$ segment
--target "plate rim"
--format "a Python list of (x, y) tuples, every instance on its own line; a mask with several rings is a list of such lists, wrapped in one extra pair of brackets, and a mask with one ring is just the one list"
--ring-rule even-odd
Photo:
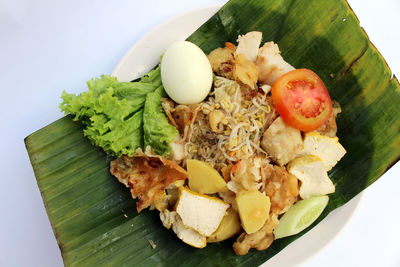
[[(126, 62), (128, 61), (131, 54), (137, 49), (138, 49), (142, 41), (150, 37), (155, 34), (159, 30), (167, 25), (179, 20), (191, 14), (196, 14), (203, 11), (210, 10), (217, 12), (221, 8), (223, 7), (223, 4), (213, 4), (215, 5), (210, 5), (189, 10), (181, 13), (175, 16), (169, 18), (157, 25), (151, 29), (146, 33), (139, 38), (127, 51), (118, 62), (114, 68), (111, 75), (114, 76), (118, 76), (118, 74), (121, 70)], [(140, 78), (140, 74), (139, 77), (132, 78), (135, 79)]]

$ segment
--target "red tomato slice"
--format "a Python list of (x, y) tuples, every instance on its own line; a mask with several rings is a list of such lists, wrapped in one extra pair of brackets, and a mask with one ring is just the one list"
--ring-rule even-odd
[(278, 113), (287, 124), (295, 128), (305, 132), (313, 131), (323, 125), (328, 119), (332, 112), (332, 102), (328, 92), (322, 80), (313, 71), (306, 69), (296, 69), (283, 75), (273, 84), (271, 92), (274, 104)]

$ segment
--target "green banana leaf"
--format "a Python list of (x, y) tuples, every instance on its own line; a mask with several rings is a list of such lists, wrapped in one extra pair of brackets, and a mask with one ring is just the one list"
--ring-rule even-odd
[[(338, 119), (339, 139), (348, 152), (336, 167), (329, 174), (336, 186), (336, 192), (331, 195), (329, 205), (315, 225), (331, 211), (344, 204), (376, 180), (400, 158), (400, 120), (399, 116), (400, 96), (400, 86), (382, 57), (370, 41), (345, 0), (263, 0), (231, 0), (188, 39), (197, 44), (206, 52), (223, 45), (227, 41), (235, 42), (237, 36), (252, 30), (263, 31), (263, 41), (273, 40), (278, 43), (284, 58), (297, 68), (303, 67), (315, 70), (324, 81), (332, 97), (340, 102), (343, 110)], [(83, 136), (82, 127), (67, 116), (28, 136), (25, 141), (44, 202), (66, 266), (93, 266), (97, 265), (130, 266), (164, 266), (175, 265), (230, 266), (247, 264), (253, 266), (264, 262), (307, 231), (291, 237), (275, 241), (269, 249), (261, 252), (252, 250), (248, 255), (240, 257), (234, 255), (231, 247), (233, 239), (217, 244), (209, 244), (205, 249), (194, 249), (179, 241), (173, 233), (162, 227), (156, 211), (147, 211), (137, 214), (135, 202), (127, 189), (108, 173), (109, 163), (112, 159), (101, 150), (95, 147)], [(157, 246), (153, 249), (150, 245), (151, 240)]]

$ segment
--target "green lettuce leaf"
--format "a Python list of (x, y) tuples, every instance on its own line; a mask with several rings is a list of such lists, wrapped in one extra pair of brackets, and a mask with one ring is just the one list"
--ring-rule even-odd
[(170, 149), (169, 144), (174, 141), (174, 140), (178, 134), (178, 130), (174, 127), (168, 123), (167, 119), (164, 114), (160, 102), (162, 97), (166, 97), (166, 94), (163, 87), (161, 85), (158, 89), (147, 95), (145, 104), (144, 108), (143, 119), (144, 141), (144, 147), (150, 146), (154, 152), (158, 155), (164, 156), (170, 153)]
[(73, 114), (75, 121), (81, 121), (85, 127), (84, 133), (94, 145), (102, 147), (107, 154), (118, 157), (124, 154), (132, 156), (135, 152), (137, 148), (143, 148), (143, 111), (145, 103), (148, 103), (147, 114), (156, 114), (159, 121), (165, 126), (164, 123), (168, 124), (165, 128), (165, 133), (160, 132), (158, 128), (155, 128), (152, 120), (147, 120), (151, 124), (146, 127), (146, 133), (151, 135), (156, 133), (157, 138), (161, 137), (159, 140), (150, 138), (146, 144), (151, 146), (154, 152), (164, 155), (169, 153), (168, 142), (173, 140), (175, 136), (165, 117), (160, 104), (161, 93), (157, 93), (158, 99), (152, 100), (147, 100), (147, 96), (152, 94), (156, 89), (160, 92), (163, 92), (161, 81), (160, 69), (159, 67), (151, 71), (136, 82), (119, 82), (115, 77), (104, 75), (97, 79), (93, 79), (87, 82), (88, 87), (88, 91), (77, 95), (63, 92), (61, 97), (63, 101), (60, 105), (60, 109), (66, 114)]
[(161, 71), (160, 66), (159, 66), (154, 69), (150, 71), (142, 77), (140, 81), (144, 83), (150, 83), (158, 87), (162, 85), (161, 78)]

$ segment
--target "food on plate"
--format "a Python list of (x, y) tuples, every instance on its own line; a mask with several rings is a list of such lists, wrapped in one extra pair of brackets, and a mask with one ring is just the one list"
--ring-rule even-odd
[(335, 187), (332, 182), (329, 178), (322, 161), (320, 157), (313, 155), (306, 155), (297, 158), (290, 162), (287, 167), (288, 172), (297, 177), (301, 181), (301, 185), (299, 190), (299, 194), (302, 199), (306, 199), (312, 196), (329, 194), (335, 192)]
[[(237, 47), (231, 43), (226, 43), (226, 47), (222, 48), (218, 48), (212, 51), (208, 56), (213, 72), (214, 72), (229, 79), (233, 79), (239, 82), (248, 88), (255, 89), (257, 81), (258, 76), (258, 72), (254, 62), (250, 60), (254, 57), (250, 51), (256, 47), (255, 51), (259, 50), (258, 49), (258, 39), (262, 38), (254, 38), (249, 34), (241, 38), (241, 43), (245, 43), (243, 46), (239, 45), (246, 54), (241, 53), (239, 54), (235, 53)], [(255, 42), (255, 46), (249, 43)], [(252, 39), (251, 40), (247, 42), (248, 39)]]
[(291, 126), (303, 131), (307, 132), (315, 130), (324, 124), (328, 120), (332, 113), (332, 103), (328, 92), (324, 84), (317, 74), (310, 70), (306, 69), (295, 69), (279, 77), (273, 85), (271, 91), (275, 106), (279, 114), (285, 122)]
[(187, 244), (194, 247), (199, 248), (204, 248), (207, 244), (207, 238), (196, 231), (184, 225), (178, 213), (174, 211), (165, 210), (160, 212), (160, 219), (165, 227), (168, 229), (172, 228), (176, 235), (180, 239)]
[(293, 235), (298, 233), (305, 229), (313, 223), (321, 214), (327, 205), (329, 200), (329, 197), (325, 195), (321, 196), (316, 196), (303, 200), (297, 202), (283, 215), (279, 221), (279, 224), (274, 231), (275, 239), (281, 238)]
[(111, 162), (110, 167), (110, 172), (122, 183), (131, 190), (132, 198), (138, 198), (137, 205), (138, 212), (150, 206), (158, 195), (164, 195), (167, 188), (176, 181), (186, 179), (187, 177), (187, 173), (184, 169), (174, 162), (166, 159), (163, 157), (154, 155), (149, 152), (144, 153), (138, 150), (136, 154), (132, 157), (125, 155)]
[(222, 220), (226, 212), (230, 205), (218, 198), (205, 195), (194, 192), (184, 187), (179, 187), (179, 196), (175, 208), (176, 212), (181, 218), (184, 225), (207, 237), (216, 231)]
[(240, 160), (231, 168), (230, 175), (230, 180), (227, 184), (229, 189), (237, 195), (243, 191), (248, 191), (259, 190), (262, 185), (262, 168), (268, 164), (268, 162), (265, 158), (258, 156), (254, 156), (247, 159)]
[[(175, 127), (169, 124), (162, 112), (162, 110), (159, 106), (160, 97), (166, 95), (162, 89), (160, 69), (156, 68), (155, 70), (151, 71), (138, 82), (120, 82), (114, 77), (104, 75), (99, 79), (93, 79), (87, 82), (89, 91), (76, 95), (63, 92), (62, 97), (63, 101), (60, 105), (60, 109), (66, 113), (74, 115), (74, 120), (78, 120), (85, 126), (84, 133), (90, 140), (94, 144), (101, 147), (104, 151), (113, 156), (118, 157), (125, 155), (133, 156), (138, 148), (143, 147), (143, 142), (146, 146), (157, 144), (157, 146), (152, 148), (154, 152), (160, 155), (165, 155), (170, 153), (169, 143), (176, 138), (178, 132)], [(157, 143), (152, 141), (157, 139)]]
[(268, 164), (263, 170), (264, 187), (264, 191), (270, 198), (271, 205), (270, 212), (272, 214), (280, 215), (287, 211), (298, 199), (299, 193), (299, 181), (297, 177), (289, 173), (286, 168), (274, 165)]
[(257, 31), (253, 31), (249, 32), (244, 35), (238, 36), (238, 45), (235, 52), (237, 54), (241, 54), (245, 56), (249, 61), (254, 62), (257, 60), (257, 56), (259, 51), (259, 47), (262, 39), (262, 33)]
[(187, 166), (188, 178), (188, 184), (190, 189), (201, 194), (211, 194), (228, 191), (227, 185), (225, 181), (219, 173), (210, 165), (206, 162), (192, 159), (186, 161)]
[(246, 56), (242, 54), (236, 54), (234, 58), (234, 68), (233, 77), (235, 80), (252, 89), (256, 89), (257, 85), (258, 72), (256, 68), (254, 63), (248, 60)]
[(310, 132), (305, 134), (304, 140), (304, 144), (303, 148), (300, 153), (302, 155), (316, 155), (321, 159), (324, 166), (327, 171), (331, 170), (344, 155), (345, 155), (346, 151), (342, 145), (339, 142), (337, 136), (333, 137), (325, 136), (315, 132)]
[[(212, 70), (209, 62), (203, 51), (197, 46), (192, 43), (185, 41), (180, 41), (172, 44), (167, 48), (162, 57), (161, 62), (161, 73), (162, 83), (169, 97), (177, 103), (182, 104), (191, 104), (200, 103), (209, 94), (212, 84)], [(187, 93), (189, 89), (191, 93)]]
[(162, 88), (158, 88), (153, 92), (149, 93), (146, 97), (143, 113), (143, 138), (144, 136), (143, 144), (143, 148), (151, 147), (152, 151), (158, 155), (164, 156), (171, 152), (172, 148), (173, 148), (170, 144), (175, 140), (178, 134), (177, 129), (171, 126), (168, 122), (164, 114), (160, 105), (161, 99), (163, 97), (165, 97), (165, 93)]
[(179, 194), (179, 187), (184, 186), (185, 184), (185, 180), (178, 180), (173, 183), (169, 185), (165, 192), (164, 198), (166, 199), (169, 205), (169, 207), (173, 207), (175, 204), (178, 198)]
[(234, 59), (233, 55), (237, 47), (232, 44), (228, 44), (227, 42), (227, 46), (222, 48), (217, 48), (215, 49), (207, 56), (212, 68), (212, 71), (218, 75), (219, 75), (229, 78), (227, 79), (231, 79), (233, 78), (234, 66)]
[(333, 110), (331, 115), (325, 123), (317, 129), (314, 131), (319, 133), (322, 135), (330, 137), (336, 137), (337, 129), (336, 119), (338, 114), (342, 111), (339, 103), (338, 102), (333, 100), (332, 102)]
[(259, 230), (265, 223), (269, 216), (270, 205), (270, 201), (269, 197), (257, 190), (252, 191), (243, 191), (236, 195), (236, 201), (237, 207), (241, 222), (243, 228), (247, 234), (251, 234)]
[(241, 229), (240, 221), (239, 220), (239, 216), (236, 210), (231, 207), (227, 210), (227, 211), (225, 216), (223, 218), (218, 228), (213, 234), (208, 237), (207, 238), (207, 242), (210, 243), (218, 242), (223, 241), (232, 237), (239, 233)]
[(283, 166), (287, 164), (290, 160), (294, 159), (301, 150), (303, 146), (303, 142), (302, 138), (301, 133), (298, 129), (292, 127), (285, 123), (281, 117), (278, 117), (268, 128), (264, 133), (261, 144), (262, 147), (279, 165)]
[(337, 129), (336, 118), (341, 111), (339, 104), (331, 99), (325, 86), (316, 73), (307, 69), (296, 69), (284, 60), (280, 53), (278, 45), (272, 41), (261, 44), (262, 32), (253, 31), (237, 37), (237, 45), (227, 40), (224, 47), (215, 48), (207, 56), (195, 45), (186, 41), (173, 43), (164, 53), (161, 64), (138, 82), (120, 83), (114, 78), (107, 76), (89, 82), (89, 92), (76, 96), (63, 93), (64, 102), (60, 107), (66, 112), (72, 114), (86, 126), (85, 133), (94, 143), (116, 158), (111, 162), (110, 171), (118, 180), (129, 188), (133, 198), (137, 198), (138, 213), (148, 207), (159, 211), (162, 224), (173, 231), (183, 242), (196, 248), (204, 248), (208, 243), (219, 242), (239, 235), (233, 245), (234, 252), (238, 255), (245, 255), (253, 248), (260, 250), (267, 249), (275, 239), (298, 233), (317, 219), (330, 200), (326, 195), (335, 192), (335, 184), (330, 179), (328, 173), (346, 153), (336, 136)]
[(278, 45), (273, 42), (267, 42), (259, 49), (257, 59), (255, 64), (259, 73), (258, 79), (261, 83), (266, 84), (273, 85), (279, 77), (280, 78), (284, 74), (293, 70), (295, 68), (285, 61), (281, 55)]
[(234, 252), (238, 255), (244, 255), (248, 253), (251, 248), (255, 248), (260, 251), (268, 248), (273, 242), (275, 238), (274, 237), (273, 230), (278, 226), (279, 222), (276, 215), (272, 214), (265, 223), (260, 230), (256, 232), (251, 234), (243, 233), (238, 237), (236, 241), (233, 245)]

